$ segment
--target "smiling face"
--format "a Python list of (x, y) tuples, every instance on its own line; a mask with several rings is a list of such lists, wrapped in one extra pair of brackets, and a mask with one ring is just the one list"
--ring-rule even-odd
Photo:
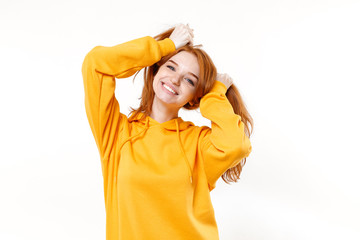
[(160, 103), (172, 109), (179, 109), (187, 103), (193, 99), (196, 91), (196, 87), (199, 79), (200, 69), (198, 61), (195, 55), (185, 51), (181, 51), (172, 57), (160, 67), (157, 73), (154, 78), (153, 84), (153, 88), (155, 93), (154, 102), (156, 103)]

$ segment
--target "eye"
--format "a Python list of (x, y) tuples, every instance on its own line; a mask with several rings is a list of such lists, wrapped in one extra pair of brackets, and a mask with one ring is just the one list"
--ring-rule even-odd
[(190, 79), (188, 78), (184, 79), (189, 82), (192, 86), (194, 86), (194, 82)]
[(175, 71), (175, 68), (173, 66), (169, 65), (167, 65), (167, 69), (168, 68), (173, 71)]

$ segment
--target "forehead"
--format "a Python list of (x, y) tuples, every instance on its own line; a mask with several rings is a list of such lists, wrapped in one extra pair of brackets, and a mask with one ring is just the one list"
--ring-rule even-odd
[(170, 58), (169, 60), (171, 60), (175, 62), (181, 67), (185, 70), (189, 71), (197, 75), (199, 75), (200, 69), (199, 64), (197, 58), (194, 54), (185, 51), (181, 51)]

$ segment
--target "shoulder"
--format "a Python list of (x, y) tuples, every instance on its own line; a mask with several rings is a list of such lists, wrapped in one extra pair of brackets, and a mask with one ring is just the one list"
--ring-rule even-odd
[(207, 126), (200, 126), (194, 125), (193, 123), (187, 127), (186, 132), (194, 137), (198, 138), (202, 138), (208, 134), (211, 130), (211, 128)]

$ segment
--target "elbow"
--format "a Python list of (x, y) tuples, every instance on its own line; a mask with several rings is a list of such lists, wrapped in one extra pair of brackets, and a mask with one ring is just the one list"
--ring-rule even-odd
[(98, 53), (97, 49), (98, 50), (100, 46), (97, 46), (95, 47), (88, 52), (85, 57), (84, 62), (92, 62), (93, 59), (96, 59), (97, 51)]
[(95, 47), (87, 53), (84, 59), (82, 66), (82, 71), (83, 75), (85, 74), (88, 69), (95, 69), (96, 62), (97, 56), (98, 53), (97, 53), (100, 46), (97, 46)]
[(240, 141), (240, 145), (239, 143), (235, 149), (234, 147), (232, 154), (235, 158), (240, 159), (241, 159), (245, 158), (249, 156), (252, 150), (252, 146), (250, 140), (247, 138), (243, 139), (245, 140)]
[(220, 145), (214, 146), (216, 145), (212, 145), (217, 149), (217, 152), (221, 158), (230, 159), (242, 159), (249, 156), (252, 150), (252, 146), (250, 141), (248, 137), (246, 136), (241, 138), (237, 138), (236, 140), (229, 142), (225, 142)]
[(243, 149), (243, 158), (248, 157), (250, 154), (252, 150), (252, 146), (249, 140), (249, 144), (244, 148)]

